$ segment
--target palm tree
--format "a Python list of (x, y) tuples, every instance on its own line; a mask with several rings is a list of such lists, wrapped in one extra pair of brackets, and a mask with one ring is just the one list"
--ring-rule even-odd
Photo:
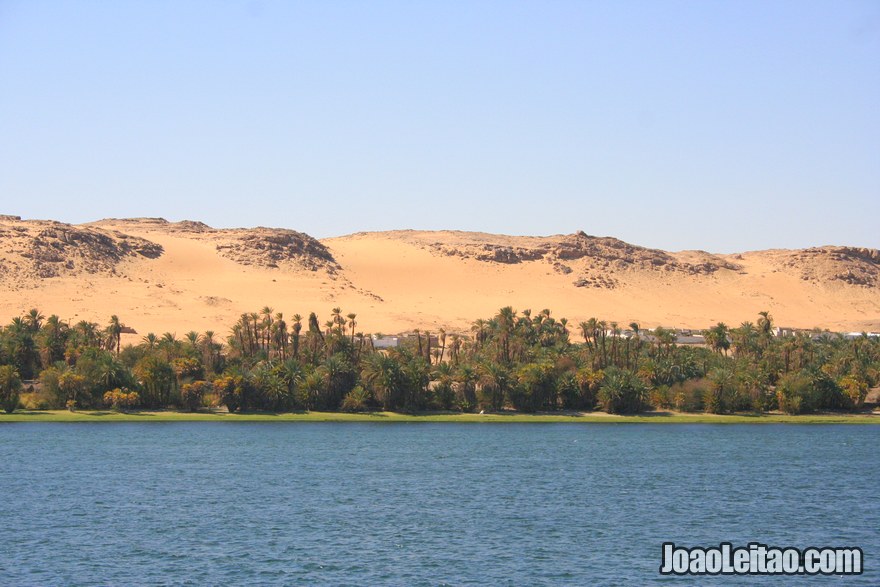
[(165, 332), (160, 338), (158, 342), (157, 347), (162, 350), (166, 358), (170, 360), (178, 355), (178, 350), (179, 342), (176, 338), (176, 334), (169, 332)]
[[(273, 314), (273, 309), (265, 305), (261, 311), (263, 318), (262, 327), (265, 333), (265, 342), (264, 346), (267, 350), (267, 356), (271, 356), (271, 349), (270, 345), (273, 320), (272, 318)], [(263, 345), (262, 340), (260, 345)]]
[(584, 321), (579, 323), (578, 328), (581, 334), (584, 339), (584, 343), (589, 349), (590, 347), (591, 333), (592, 331), (588, 322)]
[(36, 309), (31, 309), (25, 317), (24, 321), (27, 326), (28, 330), (33, 334), (37, 333), (40, 329), (42, 325), (42, 321), (45, 317)]
[(115, 351), (117, 356), (119, 356), (121, 345), (121, 335), (123, 327), (117, 315), (112, 315), (110, 319), (110, 323), (107, 329), (108, 335), (115, 345)]
[(363, 366), (362, 377), (364, 382), (372, 391), (376, 400), (382, 404), (384, 410), (392, 410), (401, 406), (402, 387), (401, 382), (402, 378), (398, 362), (385, 353), (376, 353), (368, 356)]
[(430, 376), (436, 383), (434, 390), (437, 403), (443, 409), (451, 409), (454, 401), (454, 389), (453, 391), (454, 375), (452, 365), (448, 363), (439, 362)]
[(476, 406), (477, 402), (475, 385), (479, 378), (479, 376), (475, 369), (469, 364), (463, 364), (458, 367), (455, 375), (455, 379), (458, 390), (467, 406), (472, 409)]
[(308, 335), (307, 333), (308, 350), (311, 354), (310, 361), (316, 361), (319, 348), (323, 348), (325, 341), (324, 336), (321, 330), (317, 316), (314, 312), (311, 312), (308, 319)]
[(755, 355), (757, 352), (757, 344), (758, 332), (755, 328), (753, 323), (746, 321), (741, 324), (739, 328), (733, 329), (731, 333), (735, 357)]
[(240, 350), (242, 354), (248, 356), (252, 355), (253, 351), (251, 344), (250, 324), (248, 314), (242, 313), (238, 321), (233, 327), (233, 334), (239, 341)]
[(420, 330), (417, 328), (413, 331), (417, 341), (417, 348), (419, 356), (422, 356), (423, 352)]
[(439, 341), (440, 345), (439, 356), (437, 362), (438, 364), (442, 364), (445, 350), (446, 342), (446, 334), (445, 330), (441, 328), (439, 332)]
[(729, 329), (723, 322), (719, 322), (713, 327), (706, 331), (704, 335), (706, 342), (715, 353), (724, 354), (730, 348)]
[(186, 341), (187, 341), (192, 349), (197, 349), (201, 341), (201, 337), (199, 333), (195, 331), (191, 331), (185, 334)]
[(605, 368), (608, 364), (606, 344), (607, 330), (608, 327), (606, 321), (600, 321), (596, 323), (599, 339), (599, 346), (601, 353), (601, 368)]
[(619, 327), (617, 322), (611, 322), (610, 326), (611, 328), (612, 343), (611, 346), (611, 353), (612, 363), (617, 366), (619, 366), (619, 356), (618, 341), (620, 337), (622, 331)]
[(356, 351), (355, 362), (357, 364), (363, 351), (365, 344), (365, 334), (359, 331), (356, 335), (358, 342), (356, 347)]
[(97, 360), (97, 377), (102, 386), (105, 391), (115, 388), (125, 387), (131, 379), (129, 375), (128, 370), (124, 365), (111, 355), (105, 353)]
[(431, 361), (431, 338), (430, 331), (425, 331), (426, 342), (424, 352), (424, 358), (430, 367)]
[(759, 314), (758, 324), (760, 348), (761, 350), (765, 350), (769, 347), (773, 332), (773, 322), (769, 311), (761, 311)]
[(155, 354), (148, 354), (135, 365), (134, 372), (142, 389), (145, 393), (144, 402), (149, 407), (165, 406), (170, 398), (171, 390), (175, 381), (175, 373), (167, 360)]
[(52, 314), (46, 321), (41, 330), (40, 336), (42, 348), (42, 354), (46, 357), (42, 364), (47, 365), (64, 359), (64, 353), (69, 331), (68, 325), (60, 320), (59, 316)]
[(473, 323), (471, 327), (471, 331), (475, 333), (475, 339), (478, 345), (478, 346), (482, 346), (483, 342), (485, 341), (487, 336), (486, 331), (486, 321), (482, 319), (478, 319)]
[(0, 367), (0, 404), (7, 413), (12, 413), (17, 407), (19, 403), (20, 392), (22, 388), (22, 382), (14, 366), (10, 365), (4, 365)]
[(259, 315), (256, 313), (249, 313), (248, 318), (251, 325), (251, 330), (252, 340), (251, 345), (252, 353), (254, 353), (262, 346), (262, 334), (259, 319)]
[(662, 326), (658, 326), (654, 331), (654, 335), (656, 346), (655, 356), (658, 358), (668, 357), (671, 353), (671, 346), (675, 343), (677, 336), (673, 330), (664, 328)]
[(351, 330), (351, 340), (353, 344), (355, 335), (355, 328), (357, 323), (356, 321), (357, 313), (348, 313), (347, 316), (349, 322), (348, 323)]
[(146, 345), (148, 350), (153, 350), (156, 346), (158, 339), (154, 333), (151, 332), (142, 338), (142, 343)]
[(287, 359), (281, 363), (278, 369), (280, 378), (288, 388), (288, 396), (293, 400), (294, 408), (300, 408), (304, 407), (308, 400), (299, 393), (301, 384), (305, 377), (305, 373), (300, 363), (295, 359)]
[(222, 346), (215, 341), (215, 333), (211, 330), (207, 330), (201, 338), (203, 362), (209, 369), (210, 372), (216, 373), (221, 369), (220, 358), (220, 351)]
[(762, 335), (770, 336), (772, 333), (772, 317), (768, 310), (759, 312), (758, 328)]
[(237, 348), (242, 355), (245, 355), (246, 346), (243, 328), (240, 321), (232, 326), (230, 335), (227, 340), (231, 348)]
[(83, 320), (74, 325), (74, 336), (76, 340), (76, 344), (80, 346), (102, 346), (102, 342), (99, 333), (99, 327), (96, 323)]
[(336, 328), (341, 335), (342, 333), (342, 329), (345, 324), (345, 320), (341, 314), (341, 308), (337, 307), (332, 309), (331, 313), (332, 319), (328, 328)]
[(283, 314), (279, 311), (275, 316), (275, 320), (273, 328), (272, 339), (275, 347), (280, 354), (282, 362), (286, 359), (288, 339), (287, 325), (283, 318)]
[(515, 324), (516, 316), (516, 311), (510, 306), (502, 307), (495, 319), (498, 325), (500, 349), (500, 359), (506, 364), (510, 364), (510, 338), (512, 335)]
[(460, 350), (462, 346), (462, 339), (456, 334), (452, 334), (452, 340), (450, 346), (450, 359), (453, 365), (458, 365), (459, 361), (459, 356)]
[(508, 390), (512, 383), (512, 374), (506, 366), (492, 361), (482, 363), (478, 366), (479, 382), (483, 389), (488, 389), (490, 393), (492, 409), (498, 411), (502, 409)]
[(301, 315), (297, 313), (293, 317), (294, 322), (293, 327), (293, 357), (298, 358), (299, 353), (299, 349), (300, 333), (302, 329), (302, 319)]
[(633, 336), (636, 340), (635, 359), (634, 363), (637, 367), (641, 351), (642, 344), (641, 333), (640, 325), (636, 322), (632, 322), (628, 325), (633, 334)]
[(730, 402), (730, 389), (733, 385), (734, 377), (733, 371), (726, 367), (719, 367), (712, 370), (709, 374), (709, 379), (712, 383), (710, 391), (706, 395), (705, 403), (707, 412), (715, 413), (719, 414), (728, 411)]

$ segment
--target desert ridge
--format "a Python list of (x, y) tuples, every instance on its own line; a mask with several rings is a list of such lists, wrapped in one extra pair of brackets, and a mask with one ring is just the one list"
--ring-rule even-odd
[(543, 237), (523, 237), (452, 231), (399, 231), (364, 233), (318, 240), (289, 228), (215, 229), (197, 221), (171, 222), (160, 219), (108, 219), (82, 225), (26, 220), (0, 216), (0, 315), (17, 316), (35, 307), (58, 314), (64, 320), (106, 322), (113, 313), (139, 334), (212, 330), (224, 337), (241, 314), (269, 307), (286, 315), (316, 313), (323, 322), (335, 307), (358, 314), (358, 330), (368, 333), (398, 333), (416, 329), (466, 332), (477, 318), (492, 316), (503, 306), (537, 312), (547, 307), (573, 324), (594, 317), (625, 325), (635, 321), (643, 327), (705, 328), (721, 321), (733, 327), (767, 309), (781, 326), (849, 331), (880, 331), (880, 254), (876, 250), (837, 246), (718, 255), (699, 251), (668, 252), (581, 233)]

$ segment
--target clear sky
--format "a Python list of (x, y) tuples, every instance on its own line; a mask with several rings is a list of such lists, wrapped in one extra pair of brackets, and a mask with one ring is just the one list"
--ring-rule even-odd
[(451, 1), (72, 1), (0, 0), (0, 212), (79, 223), (105, 217), (151, 216), (201, 220), (215, 226), (282, 226), (322, 237), (361, 231), (405, 228), (475, 230), (513, 234), (558, 234), (580, 230), (665, 249), (699, 248), (717, 252), (830, 244), (880, 247), (880, 1), (782, 1)]

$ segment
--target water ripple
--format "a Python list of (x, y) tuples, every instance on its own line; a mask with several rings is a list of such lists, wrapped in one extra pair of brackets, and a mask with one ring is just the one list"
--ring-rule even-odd
[[(758, 540), (779, 545), (859, 545), (865, 549), (869, 566), (863, 576), (845, 578), (846, 585), (880, 585), (880, 575), (870, 567), (880, 549), (880, 509), (875, 498), (880, 476), (874, 452), (880, 438), (878, 428), (850, 426), (654, 426), (528, 425), (236, 424), (181, 423), (92, 425), (46, 424), (0, 426), (0, 493), (4, 498), (4, 518), (0, 530), (0, 583), (7, 585), (583, 585), (670, 584), (734, 585), (744, 582), (721, 577), (695, 581), (658, 575), (661, 542), (701, 545)], [(748, 584), (793, 584), (787, 578), (749, 577)], [(810, 583), (833, 585), (841, 582), (839, 576), (809, 579)]]

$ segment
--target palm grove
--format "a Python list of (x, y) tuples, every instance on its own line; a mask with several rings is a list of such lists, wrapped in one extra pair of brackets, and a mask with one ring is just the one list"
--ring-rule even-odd
[(30, 409), (197, 409), (225, 406), (229, 411), (382, 410), (414, 412), (440, 410), (472, 411), (512, 409), (525, 412), (564, 410), (633, 413), (655, 408), (718, 413), (779, 410), (794, 414), (819, 410), (856, 410), (862, 407), (868, 389), (880, 381), (880, 340), (865, 336), (850, 341), (837, 335), (774, 337), (772, 319), (767, 311), (733, 329), (721, 323), (705, 331), (705, 347), (677, 345), (674, 331), (659, 328), (647, 334), (635, 322), (624, 328), (594, 318), (574, 326), (544, 310), (538, 313), (502, 308), (493, 318), (476, 320), (468, 334), (413, 332), (399, 348), (374, 349), (373, 337), (357, 331), (357, 315), (336, 308), (323, 324), (315, 313), (287, 318), (267, 306), (263, 311), (241, 315), (224, 342), (215, 332), (190, 332), (183, 336), (146, 334), (138, 344), (121, 346), (124, 324), (114, 315), (105, 327), (86, 321), (71, 325), (33, 309), (0, 329), (0, 400), (7, 413), (22, 405)]

